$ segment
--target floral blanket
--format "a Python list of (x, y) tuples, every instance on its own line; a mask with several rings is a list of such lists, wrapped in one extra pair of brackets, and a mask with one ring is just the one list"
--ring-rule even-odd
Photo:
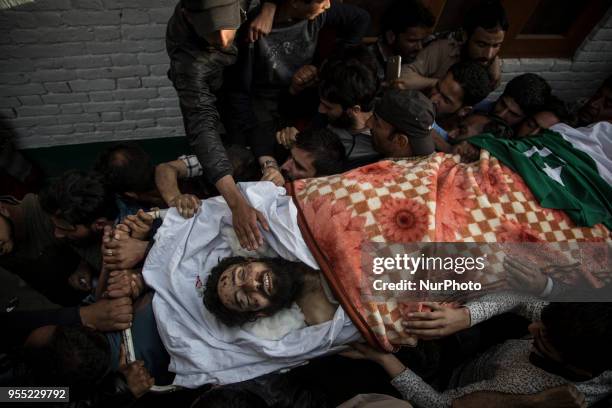
[[(561, 211), (547, 209), (540, 207), (521, 177), (482, 150), (480, 160), (469, 164), (460, 163), (457, 156), (439, 153), (417, 160), (382, 161), (339, 175), (291, 182), (289, 189), (299, 210), (299, 223), (305, 240), (320, 266), (336, 296), (365, 338), (370, 344), (389, 351), (402, 344), (414, 344), (415, 339), (403, 334), (401, 322), (406, 313), (422, 307), (419, 302), (403, 302), (392, 299), (383, 302), (370, 300), (363, 296), (363, 278), (362, 253), (364, 247), (372, 243), (383, 244), (420, 242), (602, 242), (610, 241), (610, 233), (602, 224), (590, 228), (578, 227)], [(602, 286), (602, 278), (585, 273), (586, 279), (594, 286)], [(496, 282), (486, 282), (490, 285), (505, 283), (498, 276)]]

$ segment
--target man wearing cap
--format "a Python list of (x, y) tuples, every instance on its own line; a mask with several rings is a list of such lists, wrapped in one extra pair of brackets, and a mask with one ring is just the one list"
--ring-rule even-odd
[[(177, 92), (184, 121), (185, 132), (193, 151), (204, 168), (204, 174), (208, 181), (214, 184), (231, 208), (234, 228), (241, 245), (248, 249), (256, 249), (263, 241), (257, 225), (258, 220), (266, 230), (269, 226), (262, 214), (251, 207), (238, 189), (232, 175), (233, 170), (220, 137), (218, 129), (219, 115), (216, 105), (216, 92), (221, 88), (224, 68), (234, 63), (236, 59), (237, 49), (233, 43), (237, 30), (244, 20), (245, 12), (238, 0), (181, 0), (168, 23), (166, 35), (166, 46), (171, 62), (168, 74)], [(276, 5), (272, 2), (266, 2), (258, 19), (265, 19), (263, 26), (271, 26)], [(249, 37), (252, 41), (257, 38), (251, 32)], [(240, 0), (246, 4), (249, 0)]]
[(411, 90), (391, 89), (384, 94), (382, 98), (376, 105), (372, 116), (365, 124), (370, 128), (372, 136), (372, 143), (375, 150), (386, 158), (398, 158), (429, 155), (434, 152), (434, 144), (431, 134), (432, 125), (435, 118), (432, 102), (420, 92)]

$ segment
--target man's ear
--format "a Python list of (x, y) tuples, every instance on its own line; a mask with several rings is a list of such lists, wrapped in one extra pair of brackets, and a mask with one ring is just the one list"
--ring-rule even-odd
[(0, 205), (0, 214), (8, 218), (10, 218), (10, 216), (9, 212), (7, 208), (1, 204)]
[(92, 230), (96, 232), (102, 233), (104, 229), (104, 227), (108, 225), (112, 225), (112, 221), (110, 221), (105, 217), (100, 217), (93, 222), (92, 226)]
[(398, 132), (394, 134), (394, 140), (393, 138), (394, 143), (403, 149), (410, 145), (409, 141), (408, 136), (402, 133)]
[(385, 39), (388, 45), (390, 45), (394, 43), (396, 39), (396, 37), (395, 33), (391, 30), (387, 30), (385, 33)]
[(461, 118), (465, 117), (470, 114), (473, 110), (473, 106), (464, 106), (457, 111), (457, 116)]

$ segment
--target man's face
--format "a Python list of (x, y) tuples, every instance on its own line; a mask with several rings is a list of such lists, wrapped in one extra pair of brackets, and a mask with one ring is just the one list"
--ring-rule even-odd
[(481, 27), (477, 27), (468, 40), (466, 45), (468, 58), (484, 65), (489, 66), (498, 54), (506, 33), (500, 29), (486, 30)]
[(292, 4), (295, 8), (294, 13), (294, 17), (297, 19), (304, 19), (313, 20), (328, 9), (331, 7), (330, 0), (312, 0), (308, 2), (301, 0), (294, 0)]
[(545, 112), (540, 112), (524, 120), (520, 125), (516, 133), (516, 137), (519, 138), (526, 137), (539, 134), (542, 130), (547, 129), (561, 121), (553, 112), (543, 111)]
[(290, 151), (290, 156), (287, 160), (281, 167), (281, 171), (284, 177), (289, 180), (295, 180), (307, 178), (311, 178), (316, 176), (316, 170), (314, 166), (314, 159), (312, 154), (298, 147), (293, 147)]
[(394, 126), (390, 124), (375, 113), (367, 120), (366, 125), (371, 131), (372, 143), (374, 150), (386, 157), (392, 157), (396, 156), (397, 146), (394, 142), (395, 135), (394, 134), (395, 130)]
[(51, 219), (54, 226), (54, 236), (58, 239), (74, 242), (89, 242), (93, 235), (94, 235), (91, 226), (87, 226), (83, 224), (74, 225), (63, 219), (57, 215), (52, 215)]
[(430, 29), (423, 27), (408, 27), (405, 31), (396, 36), (393, 44), (392, 45), (393, 51), (397, 54), (399, 54), (406, 63), (414, 60), (419, 52), (423, 47), (423, 42), (430, 33)]
[(229, 309), (238, 312), (256, 312), (268, 308), (271, 304), (270, 298), (275, 294), (276, 290), (277, 278), (274, 272), (268, 268), (266, 264), (261, 262), (248, 262), (231, 266), (222, 273), (218, 282), (217, 291), (222, 304)]
[(462, 88), (459, 83), (455, 81), (452, 72), (449, 71), (431, 90), (430, 99), (435, 107), (437, 117), (442, 118), (450, 116), (457, 112), (463, 105), (463, 101), (464, 93)]
[(13, 232), (9, 221), (5, 218), (5, 214), (0, 217), (0, 256), (9, 254), (13, 251), (14, 247)]
[(322, 98), (320, 98), (320, 103), (318, 108), (318, 112), (326, 116), (331, 124), (332, 123), (337, 121), (346, 113), (340, 104), (333, 103)]
[(582, 107), (578, 113), (579, 118), (584, 124), (589, 124), (601, 121), (607, 121), (612, 122), (612, 89), (602, 86), (593, 97), (591, 97), (587, 103)]
[(471, 114), (460, 120), (456, 127), (452, 129), (448, 132), (448, 139), (451, 144), (457, 144), (474, 136), (482, 134), (485, 126), (490, 123), (491, 119), (483, 115), (475, 114)]
[(494, 107), (494, 114), (504, 120), (508, 125), (512, 127), (516, 125), (520, 122), (525, 119), (525, 114), (520, 107), (515, 101), (512, 97), (506, 96), (501, 96), (497, 101)]

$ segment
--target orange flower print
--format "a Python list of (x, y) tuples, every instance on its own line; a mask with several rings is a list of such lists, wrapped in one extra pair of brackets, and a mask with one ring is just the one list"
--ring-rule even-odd
[(377, 220), (381, 225), (384, 237), (391, 242), (418, 242), (424, 236), (428, 229), (428, 208), (424, 205), (412, 199), (393, 199), (384, 203), (377, 216)]
[(354, 170), (344, 175), (351, 179), (353, 179), (360, 183), (368, 182), (377, 187), (383, 186), (385, 182), (390, 182), (399, 177), (402, 173), (401, 168), (397, 166), (391, 161), (381, 161)]

